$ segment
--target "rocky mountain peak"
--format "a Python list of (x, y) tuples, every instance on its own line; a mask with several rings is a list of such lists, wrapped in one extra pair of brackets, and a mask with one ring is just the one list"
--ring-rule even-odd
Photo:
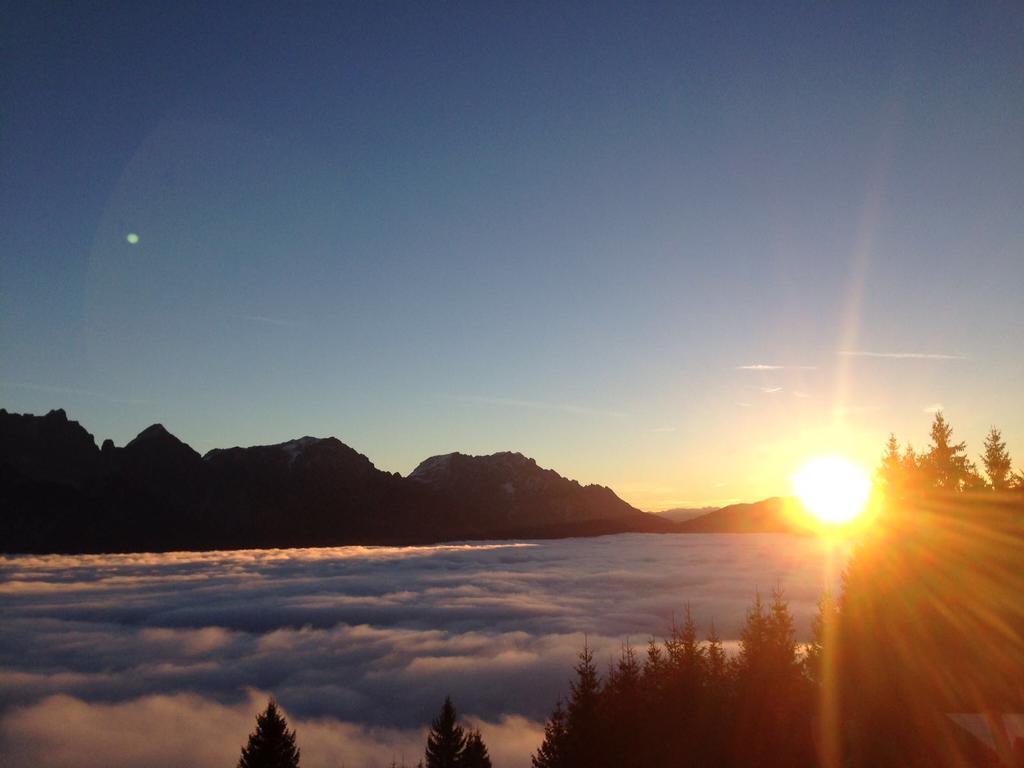
[(178, 442), (181, 442), (175, 437), (160, 423), (154, 423), (139, 433), (133, 440), (128, 443), (129, 446), (143, 442), (155, 440), (164, 440), (168, 438)]

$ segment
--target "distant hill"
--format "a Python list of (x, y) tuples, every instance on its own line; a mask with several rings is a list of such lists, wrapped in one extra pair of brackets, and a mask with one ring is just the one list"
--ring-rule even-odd
[(794, 523), (790, 516), (793, 500), (781, 497), (773, 497), (758, 502), (733, 504), (700, 516), (678, 523), (677, 531), (688, 533), (786, 533), (799, 531), (800, 527)]
[(708, 506), (709, 507), (689, 508), (675, 508), (666, 510), (658, 511), (654, 513), (660, 517), (675, 522), (681, 522), (705, 515), (715, 511), (719, 508), (718, 507)]
[(673, 532), (676, 523), (631, 507), (607, 487), (578, 484), (516, 452), (474, 457), (456, 453), (428, 458), (407, 477), (378, 470), (369, 459), (333, 437), (304, 437), (275, 445), (210, 450), (204, 457), (156, 423), (122, 448), (107, 441), (98, 449), (93, 436), (59, 409), (42, 416), (15, 414), (0, 409), (0, 550), (8, 552), (111, 552), (116, 551), (423, 543), (461, 539), (558, 537), (629, 532)]

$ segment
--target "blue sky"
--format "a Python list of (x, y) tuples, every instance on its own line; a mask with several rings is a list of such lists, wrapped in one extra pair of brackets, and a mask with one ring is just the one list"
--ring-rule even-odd
[(32, 4), (12, 10), (5, 25), (0, 146), (0, 405), (18, 412), (63, 407), (95, 434), (122, 443), (156, 420), (198, 448), (281, 441), (301, 434), (336, 435), (386, 469), (406, 472), (431, 453), (519, 450), (581, 481), (606, 483), (643, 508), (710, 503), (782, 492), (793, 464), (810, 452), (839, 451), (872, 464), (888, 431), (923, 444), (932, 406), (939, 403), (976, 454), (988, 425), (997, 424), (1024, 458), (1022, 323), (1024, 316), (1024, 12), (1011, 4), (742, 5), (372, 4), (287, 8), (277, 4)]

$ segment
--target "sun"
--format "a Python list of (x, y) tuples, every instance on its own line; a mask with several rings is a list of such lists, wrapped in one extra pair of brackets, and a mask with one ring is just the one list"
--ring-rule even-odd
[(795, 494), (811, 514), (825, 525), (842, 525), (852, 522), (865, 509), (871, 489), (871, 481), (862, 469), (847, 459), (837, 455), (815, 457), (803, 464), (792, 477), (792, 483)]

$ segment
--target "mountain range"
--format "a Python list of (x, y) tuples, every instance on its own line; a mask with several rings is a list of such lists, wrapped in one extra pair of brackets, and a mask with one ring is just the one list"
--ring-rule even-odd
[(704, 507), (680, 507), (657, 511), (656, 514), (663, 518), (676, 522), (680, 522), (709, 514), (711, 512), (716, 511), (720, 507), (706, 506)]
[(410, 544), (473, 539), (548, 538), (630, 532), (723, 531), (737, 522), (729, 507), (681, 523), (633, 508), (605, 486), (578, 484), (518, 453), (504, 452), (481, 457), (454, 453), (427, 458), (406, 477), (377, 469), (368, 458), (335, 438), (304, 437), (275, 445), (213, 449), (203, 456), (156, 423), (121, 448), (108, 439), (98, 448), (93, 435), (59, 409), (42, 416), (9, 413), (0, 408), (0, 552), (124, 552), (372, 544)]

